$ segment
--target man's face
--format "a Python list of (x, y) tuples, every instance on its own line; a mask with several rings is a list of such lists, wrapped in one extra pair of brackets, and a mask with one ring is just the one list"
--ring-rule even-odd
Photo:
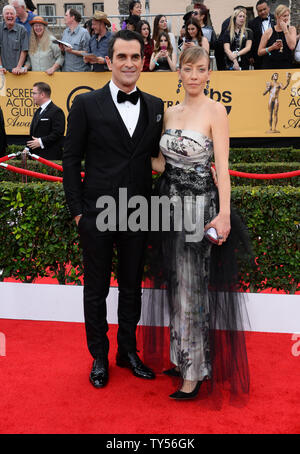
[(16, 14), (19, 18), (20, 17), (24, 14), (25, 10), (25, 7), (24, 6), (20, 6), (18, 3), (18, 2), (15, 1), (10, 4), (15, 8), (16, 12)]
[(70, 16), (69, 10), (67, 10), (64, 17), (64, 21), (67, 27), (68, 26), (71, 24), (72, 24), (73, 20), (73, 18), (74, 17)]
[(262, 19), (266, 19), (269, 15), (270, 9), (267, 3), (263, 3), (257, 6), (257, 10), (258, 16)]
[(126, 92), (130, 92), (135, 86), (143, 67), (144, 60), (141, 56), (141, 46), (138, 40), (133, 40), (127, 41), (119, 38), (114, 42), (113, 57), (112, 61), (106, 56), (107, 65), (112, 72), (112, 80), (120, 89)]
[(95, 34), (100, 34), (100, 33), (102, 29), (102, 23), (103, 25), (102, 21), (97, 20), (93, 19), (92, 20), (92, 29), (94, 30)]
[(33, 87), (32, 92), (32, 96), (35, 104), (41, 106), (44, 102), (44, 96), (43, 92), (40, 91), (37, 87)]
[(4, 18), (5, 22), (8, 27), (13, 27), (14, 25), (16, 20), (16, 16), (15, 12), (11, 9), (7, 9), (4, 14)]

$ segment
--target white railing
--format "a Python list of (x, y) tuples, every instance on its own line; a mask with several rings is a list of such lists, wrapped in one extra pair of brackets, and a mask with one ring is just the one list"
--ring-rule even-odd
[[(164, 16), (166, 16), (168, 20), (168, 25), (169, 31), (172, 31), (177, 38), (181, 28), (183, 24), (183, 17), (185, 13), (165, 13)], [(43, 16), (49, 23), (49, 29), (53, 29), (53, 32), (56, 34), (60, 31), (64, 30), (65, 26), (64, 20), (64, 16)], [(124, 19), (128, 18), (128, 15), (111, 15), (107, 17), (112, 21), (110, 22), (115, 22), (118, 30), (119, 30)], [(153, 23), (156, 16), (155, 14), (142, 14), (141, 19), (147, 20), (150, 24), (153, 33)], [(88, 16), (83, 16), (83, 23), (92, 18)]]

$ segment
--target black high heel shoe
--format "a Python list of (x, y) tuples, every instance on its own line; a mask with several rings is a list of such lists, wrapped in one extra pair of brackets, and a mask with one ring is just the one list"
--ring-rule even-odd
[(180, 390), (177, 391), (170, 395), (168, 396), (171, 398), (177, 400), (190, 400), (196, 398), (197, 396), (202, 383), (202, 381), (198, 381), (195, 387), (192, 392), (187, 393)]

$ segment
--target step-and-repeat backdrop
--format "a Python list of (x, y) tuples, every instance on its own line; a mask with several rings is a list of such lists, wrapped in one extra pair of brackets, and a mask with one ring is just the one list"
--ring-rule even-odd
[[(300, 70), (264, 70), (260, 71), (222, 72), (212, 71), (207, 95), (212, 99), (220, 102), (226, 107), (230, 123), (230, 134), (231, 138), (244, 137), (299, 137), (300, 127)], [(5, 121), (7, 135), (27, 135), (32, 117), (36, 109), (32, 97), (32, 87), (35, 82), (44, 81), (51, 85), (53, 102), (61, 107), (67, 116), (75, 96), (84, 92), (100, 88), (110, 80), (110, 73), (62, 73), (58, 72), (51, 76), (41, 72), (33, 72), (17, 76), (9, 73), (0, 77), (0, 105), (2, 109)], [(138, 83), (140, 89), (162, 98), (166, 108), (181, 102), (184, 96), (183, 87), (178, 94), (178, 73), (165, 73), (142, 73)]]

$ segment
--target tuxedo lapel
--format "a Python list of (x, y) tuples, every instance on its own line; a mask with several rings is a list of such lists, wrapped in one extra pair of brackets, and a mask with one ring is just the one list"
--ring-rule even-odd
[[(145, 107), (146, 105), (147, 117), (148, 121), (147, 122), (147, 127), (145, 128), (144, 129), (140, 139), (134, 151), (132, 157), (137, 152), (139, 144), (143, 143), (144, 139), (147, 134), (151, 134), (152, 129), (153, 131), (153, 125), (155, 121), (155, 115), (153, 103), (149, 101), (148, 97), (141, 91), (139, 89), (139, 91), (141, 98), (141, 103), (144, 102)], [(139, 127), (139, 123), (138, 121), (137, 127)]]
[[(98, 96), (96, 98), (96, 103), (101, 115), (108, 119), (113, 119), (109, 123), (110, 133), (112, 138), (121, 138), (121, 145), (126, 152), (127, 153), (131, 151), (130, 142), (131, 142), (131, 138), (125, 125), (113, 101), (108, 83), (98, 92)], [(99, 123), (100, 126), (100, 120)]]
[(35, 135), (35, 130), (37, 126), (39, 120), (40, 112), (41, 108), (40, 108), (36, 110), (33, 117), (30, 128), (30, 135), (33, 136)]

